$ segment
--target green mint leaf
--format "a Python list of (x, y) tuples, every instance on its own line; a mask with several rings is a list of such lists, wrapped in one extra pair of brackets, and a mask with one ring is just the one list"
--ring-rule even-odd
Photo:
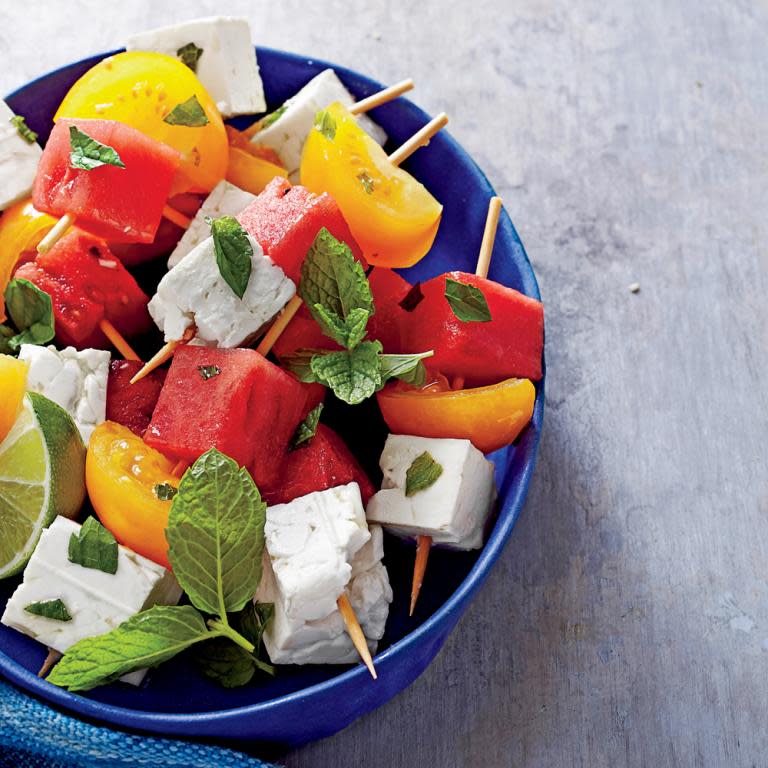
[(207, 629), (204, 619), (192, 606), (154, 606), (148, 610), (138, 613), (108, 633), (82, 640), (73, 645), (55, 667), (47, 679), (51, 683), (74, 691), (91, 689), (98, 685), (111, 682), (125, 674), (143, 668), (156, 666), (196, 643), (209, 638), (214, 634)]
[(382, 354), (379, 358), (379, 362), (382, 381), (382, 385), (391, 378), (398, 378), (413, 386), (422, 387), (426, 380), (426, 370), (423, 364), (423, 359), (433, 356), (434, 352), (430, 351), (422, 353), (406, 355)]
[(13, 355), (17, 353), (18, 349), (11, 347), (10, 340), (16, 335), (16, 331), (9, 326), (4, 324), (0, 324), (0, 354), (6, 354)]
[(320, 132), (328, 140), (333, 141), (336, 133), (336, 122), (332, 115), (326, 110), (322, 110), (316, 113), (314, 124), (314, 128)]
[(175, 497), (178, 492), (178, 489), (169, 483), (163, 483), (159, 484), (156, 484), (153, 489), (156, 497), (162, 501), (170, 501)]
[(323, 305), (318, 303), (309, 310), (320, 326), (323, 333), (345, 348), (352, 349), (366, 337), (368, 320), (370, 316), (368, 310), (356, 307), (350, 310), (345, 320), (334, 312), (326, 309)]
[(299, 293), (313, 317), (320, 325), (324, 333), (345, 347), (354, 348), (364, 337), (367, 320), (375, 311), (370, 287), (362, 266), (354, 257), (349, 246), (335, 238), (326, 228), (322, 228), (317, 235), (303, 262)]
[(226, 613), (239, 611), (253, 598), (261, 578), (266, 504), (262, 502), (259, 492), (247, 470), (239, 467), (232, 459), (212, 448), (200, 457), (184, 475), (172, 503), (166, 534), (169, 546), (168, 556), (175, 576), (195, 607), (204, 612), (225, 617)]
[(308, 413), (306, 417), (297, 428), (293, 436), (291, 443), (291, 448), (295, 449), (312, 439), (316, 433), (320, 418), (324, 405), (320, 403)]
[(197, 72), (197, 64), (204, 51), (203, 49), (198, 47), (193, 41), (181, 47), (177, 51), (177, 56), (181, 61), (184, 64), (195, 73)]
[(275, 123), (287, 110), (289, 108), (289, 104), (284, 104), (277, 109), (263, 118), (260, 122), (259, 130), (263, 130)]
[(27, 125), (24, 117), (20, 115), (15, 115), (10, 118), (10, 122), (14, 125), (21, 137), (30, 144), (34, 144), (37, 140), (38, 134), (30, 129)]
[(455, 316), (463, 322), (487, 322), (491, 320), (491, 315), (484, 295), (479, 288), (459, 282), (450, 278), (446, 278), (445, 295)]
[(58, 599), (31, 603), (25, 606), (24, 610), (31, 614), (62, 622), (71, 621), (72, 617), (62, 600)]
[(247, 234), (234, 217), (230, 216), (224, 216), (214, 220), (210, 224), (214, 245), (217, 264), (221, 275), (237, 296), (242, 299), (248, 286), (252, 267), (253, 248)]
[(92, 138), (72, 124), (70, 128), (70, 142), (71, 146), (70, 165), (74, 168), (89, 171), (104, 165), (110, 165), (121, 168), (126, 167), (115, 149)]
[(7, 339), (7, 345), (16, 352), (23, 343), (42, 345), (54, 339), (55, 331), (51, 297), (26, 279), (14, 279), (9, 282), (4, 295), (7, 312), (19, 333)]
[(374, 193), (374, 180), (367, 172), (363, 171), (357, 175), (357, 178), (361, 183), (365, 192), (370, 195)]
[(111, 574), (115, 574), (118, 567), (118, 545), (114, 535), (93, 517), (88, 517), (78, 534), (71, 534), (68, 549), (68, 558), (70, 562), (81, 565), (83, 567), (102, 571)]
[(428, 488), (436, 482), (443, 472), (442, 466), (426, 451), (413, 460), (406, 473), (406, 484), (405, 495), (409, 497), (419, 492)]
[(274, 612), (273, 604), (254, 605), (251, 601), (239, 614), (229, 618), (231, 625), (255, 647), (252, 653), (224, 638), (214, 639), (199, 646), (196, 660), (202, 672), (210, 679), (227, 688), (234, 688), (247, 684), (253, 677), (257, 669), (274, 675), (274, 667), (258, 659), (263, 634)]
[(311, 361), (315, 356), (326, 354), (328, 350), (314, 349), (300, 349), (291, 355), (287, 355), (281, 358), (280, 362), (284, 368), (292, 373), (303, 383), (316, 383), (318, 380), (312, 370), (311, 365)]
[(198, 365), (197, 369), (200, 375), (204, 380), (208, 380), (217, 376), (221, 373), (220, 367), (216, 365)]
[(338, 398), (349, 404), (358, 404), (372, 395), (380, 388), (382, 383), (378, 357), (383, 349), (379, 341), (364, 341), (353, 349), (315, 355), (311, 360), (311, 369), (317, 381), (331, 388)]
[(196, 95), (193, 94), (189, 99), (176, 105), (163, 119), (165, 123), (175, 126), (194, 127), (201, 127), (208, 124), (209, 120)]

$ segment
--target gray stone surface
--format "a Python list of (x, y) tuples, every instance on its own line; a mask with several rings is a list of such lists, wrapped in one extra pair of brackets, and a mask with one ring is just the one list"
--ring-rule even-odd
[(548, 405), (538, 470), (526, 510), (498, 567), (435, 663), (414, 686), (385, 707), (337, 736), (286, 756), (288, 766), (763, 766), (768, 760), (768, 484), (767, 459), (768, 195), (768, 6), (764, 0), (540, 0), (363, 4), (340, 2), (46, 2), (4, 3), (0, 6), (0, 93), (66, 61), (120, 44), (126, 32), (216, 10), (250, 15), (258, 42), (336, 60), (388, 82), (412, 75), (419, 86), (414, 98), (429, 111), (449, 111), (452, 131), (488, 173), (510, 209), (538, 273), (547, 308)]

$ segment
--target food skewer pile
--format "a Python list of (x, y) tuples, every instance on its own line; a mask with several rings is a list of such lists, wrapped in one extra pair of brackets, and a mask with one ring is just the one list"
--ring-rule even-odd
[[(0, 467), (25, 467), (19, 479), (0, 471), (0, 514), (13, 519), (13, 534), (0, 544), (0, 579), (24, 572), (1, 620), (51, 649), (43, 673), (55, 684), (79, 691), (119, 679), (134, 684), (181, 648), (198, 648), (204, 673), (226, 686), (241, 685), (284, 664), (349, 664), (361, 658), (375, 680), (374, 652), (383, 637), (393, 595), (384, 559), (388, 535), (416, 542), (409, 614), (415, 613), (431, 547), (480, 549), (496, 495), (493, 463), (485, 455), (512, 443), (531, 420), (541, 368), (544, 311), (540, 303), (488, 278), (502, 200), (491, 198), (475, 274), (449, 272), (412, 286), (397, 272), (427, 257), (440, 227), (443, 205), (401, 165), (449, 122), (442, 113), (389, 154), (382, 148), (388, 137), (367, 113), (414, 88), (408, 79), (356, 102), (332, 70), (321, 71), (293, 97), (240, 132), (223, 119), (266, 112), (266, 101), (246, 20), (213, 17), (136, 35), (124, 52), (96, 64), (66, 94), (43, 152), (21, 116), (10, 114), (0, 141), (0, 178), (9, 179), (0, 202), (0, 320)], [(349, 409), (374, 396), (389, 431), (379, 462), (384, 481), (379, 489), (322, 414), (327, 397)], [(169, 267), (158, 283), (138, 285), (135, 265), (166, 258)], [(133, 349), (147, 349), (155, 323), (166, 344), (145, 364)], [(25, 489), (21, 506), (4, 502), (6, 481)], [(79, 522), (86, 497), (95, 515)]]

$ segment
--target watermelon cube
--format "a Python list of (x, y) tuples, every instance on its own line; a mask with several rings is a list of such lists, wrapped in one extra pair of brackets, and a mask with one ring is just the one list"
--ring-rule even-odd
[(15, 277), (27, 279), (52, 297), (56, 336), (63, 345), (72, 345), (79, 349), (91, 347), (109, 348), (109, 343), (99, 326), (102, 320), (108, 320), (127, 338), (147, 331), (151, 324), (147, 308), (148, 298), (140, 288), (133, 277), (113, 255), (105, 242), (76, 228), (64, 237), (46, 254), (38, 254), (34, 260), (25, 263), (16, 270)]
[[(538, 301), (488, 279), (461, 272), (450, 272), (420, 284), (423, 298), (409, 315), (404, 331), (404, 343), (410, 353), (434, 349), (434, 357), (429, 360), (430, 367), (449, 377), (462, 376), (468, 384), (478, 387), (514, 377), (536, 380), (541, 379), (544, 326), (543, 305)], [(483, 293), (492, 319), (488, 322), (462, 321), (456, 316), (445, 296), (447, 278), (476, 287)]]
[(114, 360), (110, 364), (107, 389), (106, 419), (127, 427), (140, 437), (143, 437), (150, 422), (166, 376), (166, 370), (161, 368), (153, 371), (132, 385), (129, 380), (145, 365), (142, 361)]
[[(119, 122), (99, 119), (59, 119), (51, 133), (41, 158), (33, 188), (33, 204), (36, 209), (58, 217), (68, 213), (75, 217), (79, 228), (110, 241), (125, 243), (148, 243), (154, 240), (180, 159), (178, 151), (152, 139), (135, 129)], [(106, 164), (87, 170), (72, 167), (70, 157), (71, 151), (70, 126), (75, 126), (89, 137), (115, 149), (125, 167)]]
[(306, 392), (297, 380), (253, 350), (181, 346), (176, 352), (145, 437), (146, 442), (164, 454), (193, 461), (213, 446), (248, 468), (262, 491), (278, 481), (282, 458), (297, 427), (304, 415)]
[(324, 227), (337, 239), (348, 244), (357, 260), (363, 261), (362, 252), (351, 233), (336, 202), (326, 192), (318, 196), (300, 185), (293, 186), (286, 178), (277, 177), (236, 217), (244, 229), (258, 241), (267, 255), (298, 285), (301, 275), (301, 265), (318, 232)]
[(288, 451), (283, 458), (279, 482), (265, 494), (265, 499), (269, 505), (285, 503), (309, 493), (355, 482), (359, 485), (363, 503), (366, 504), (375, 491), (371, 482), (340, 436), (324, 424), (319, 424), (315, 436), (306, 443), (293, 450)]

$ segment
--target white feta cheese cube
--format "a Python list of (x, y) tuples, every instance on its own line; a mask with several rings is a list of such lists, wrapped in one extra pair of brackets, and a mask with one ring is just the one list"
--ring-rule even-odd
[(22, 137), (17, 128), (11, 121), (15, 114), (4, 101), (0, 99), (0, 212), (14, 203), (30, 195), (42, 151), (36, 142), (30, 143)]
[(178, 50), (191, 42), (203, 51), (197, 62), (196, 73), (198, 78), (217, 104), (219, 110), (224, 117), (265, 112), (266, 108), (263, 88), (248, 19), (218, 16), (193, 20), (133, 35), (128, 38), (126, 45), (128, 51), (152, 51), (176, 57)]
[[(264, 568), (264, 575), (255, 599), (262, 603), (273, 603), (275, 607), (274, 617), (263, 637), (271, 661), (275, 664), (342, 664), (358, 662), (358, 654), (346, 630), (344, 621), (336, 606), (339, 591), (335, 598), (324, 601), (324, 609), (333, 606), (327, 614), (318, 617), (319, 611), (299, 611), (289, 615), (287, 607), (287, 597), (274, 570), (275, 561), (267, 541)], [(393, 598), (386, 569), (381, 562), (383, 543), (381, 529), (376, 526), (371, 530), (371, 538), (358, 550), (351, 562), (351, 578), (346, 585), (346, 592), (367, 640), (370, 651), (375, 654), (378, 641), (383, 636), (389, 608)], [(302, 550), (297, 550), (293, 557), (301, 558)], [(270, 507), (267, 512), (268, 524), (271, 512), (275, 507)], [(331, 594), (336, 594), (339, 585), (333, 587)], [(318, 618), (307, 619), (307, 614)], [(300, 536), (293, 540), (298, 543)], [(296, 608), (295, 600), (291, 608)]]
[[(81, 525), (59, 516), (43, 534), (23, 574), (23, 581), (8, 600), (1, 622), (62, 653), (78, 641), (108, 632), (135, 614), (156, 604), (172, 605), (178, 602), (182, 591), (171, 572), (122, 546), (118, 546), (118, 566), (115, 575), (69, 562), (68, 548), (71, 535), (79, 533)], [(68, 621), (60, 621), (29, 613), (25, 609), (30, 603), (61, 599), (72, 618)], [(130, 673), (128, 682), (139, 682), (144, 674)]]
[(274, 505), (268, 508), (265, 529), (265, 542), (278, 588), (282, 596), (287, 616), (292, 619), (311, 620), (325, 617), (335, 609), (337, 600), (350, 580), (352, 572), (351, 560), (370, 538), (358, 485), (354, 483), (308, 494), (284, 504)]
[(257, 197), (225, 180), (221, 180), (211, 191), (194, 217), (191, 224), (177, 244), (169, 258), (168, 265), (169, 269), (173, 267), (198, 245), (210, 236), (211, 231), (210, 226), (206, 221), (207, 216), (213, 219), (226, 215), (234, 216), (238, 214)]
[(94, 429), (105, 420), (107, 391), (110, 356), (110, 351), (93, 349), (77, 350), (71, 346), (59, 351), (53, 346), (46, 347), (28, 344), (22, 344), (18, 358), (29, 363), (27, 389), (45, 396), (65, 409), (72, 417), (80, 432), (86, 447)]
[[(289, 174), (289, 180), (293, 183), (298, 183), (302, 151), (306, 139), (313, 127), (316, 113), (338, 101), (348, 108), (356, 101), (331, 68), (325, 70), (312, 79), (295, 95), (287, 100), (281, 108), (279, 117), (264, 128), (253, 135), (251, 142), (270, 147), (277, 152)], [(385, 132), (365, 114), (358, 116), (358, 123), (374, 140), (383, 145), (387, 138)]]
[(196, 336), (204, 342), (211, 342), (217, 346), (230, 348), (247, 345), (270, 320), (280, 311), (296, 292), (295, 284), (264, 253), (257, 241), (248, 236), (253, 250), (252, 269), (247, 287), (242, 299), (237, 296), (221, 275), (217, 265), (213, 240), (210, 236), (197, 246), (162, 278), (155, 295), (149, 303), (149, 311), (167, 341), (180, 339), (187, 328), (195, 324), (197, 328)]
[[(435, 543), (456, 549), (475, 549), (482, 546), (484, 526), (495, 500), (494, 467), (469, 440), (428, 438), (404, 435), (389, 435), (380, 459), (380, 466), (384, 475), (382, 489), (370, 499), (367, 509), (367, 520), (380, 524), (396, 535), (408, 538), (420, 535), (430, 535)], [(407, 471), (414, 460), (426, 450), (442, 468), (442, 473), (432, 485), (409, 496), (405, 495)]]

